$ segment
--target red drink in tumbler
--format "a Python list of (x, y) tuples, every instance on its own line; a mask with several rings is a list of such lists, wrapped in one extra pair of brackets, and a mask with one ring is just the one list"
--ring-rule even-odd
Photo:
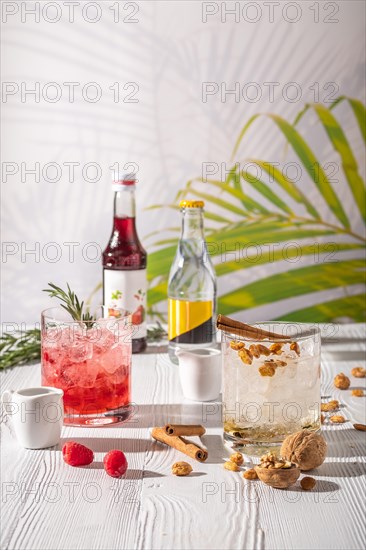
[(42, 313), (42, 385), (56, 387), (64, 391), (65, 423), (77, 425), (101, 425), (124, 421), (130, 416), (131, 388), (131, 333), (130, 316), (110, 319), (100, 318), (89, 325), (73, 321), (62, 308), (52, 308)]

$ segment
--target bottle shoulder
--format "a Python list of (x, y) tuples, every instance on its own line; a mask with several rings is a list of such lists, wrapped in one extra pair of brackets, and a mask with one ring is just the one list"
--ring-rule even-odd
[(195, 300), (210, 300), (214, 298), (216, 294), (216, 278), (214, 272), (205, 265), (198, 266), (193, 262), (184, 262), (183, 266), (177, 266), (177, 268), (171, 270), (168, 283), (168, 298)]

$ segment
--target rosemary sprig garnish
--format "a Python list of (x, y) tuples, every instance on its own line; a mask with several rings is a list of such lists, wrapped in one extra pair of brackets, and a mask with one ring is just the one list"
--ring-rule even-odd
[(80, 302), (78, 298), (74, 292), (70, 288), (69, 284), (67, 282), (67, 292), (60, 287), (52, 283), (47, 284), (52, 288), (48, 289), (44, 289), (44, 293), (45, 292), (49, 293), (50, 297), (55, 297), (59, 299), (62, 303), (60, 304), (71, 316), (75, 321), (81, 321), (87, 323), (87, 324), (93, 322), (95, 318), (89, 311), (83, 312), (84, 305), (84, 301)]
[(5, 369), (10, 367), (22, 365), (39, 360), (41, 355), (40, 338), (41, 331), (37, 328), (23, 331), (18, 331), (14, 333), (5, 332), (0, 337), (0, 368)]
[(168, 334), (159, 321), (155, 321), (157, 326), (152, 326), (147, 328), (147, 341), (150, 343), (162, 340), (163, 339), (168, 336)]

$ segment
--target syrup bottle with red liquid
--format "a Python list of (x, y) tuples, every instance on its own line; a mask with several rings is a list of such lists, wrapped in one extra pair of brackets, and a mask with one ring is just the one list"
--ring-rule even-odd
[(131, 312), (133, 329), (132, 336), (132, 353), (142, 352), (147, 346), (146, 309), (146, 302), (147, 280), (146, 274), (147, 254), (140, 242), (138, 237), (135, 220), (135, 186), (136, 180), (134, 174), (128, 174), (114, 173), (112, 188), (114, 192), (114, 217), (112, 233), (106, 248), (103, 253), (103, 303), (108, 309), (109, 316), (119, 315), (119, 309), (123, 308)]

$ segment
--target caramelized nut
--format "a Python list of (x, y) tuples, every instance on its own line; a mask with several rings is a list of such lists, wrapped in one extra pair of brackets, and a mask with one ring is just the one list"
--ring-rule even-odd
[(253, 357), (249, 350), (248, 351), (245, 347), (238, 352), (239, 356), (243, 363), (250, 365), (252, 364), (252, 361)]
[(282, 352), (283, 343), (274, 343), (270, 345), (269, 349), (273, 354), (280, 355)]
[(343, 373), (339, 373), (341, 374), (336, 375), (334, 379), (334, 385), (339, 389), (348, 389), (350, 385), (350, 379)]
[(334, 415), (330, 417), (331, 422), (334, 423), (342, 423), (347, 422), (347, 418), (346, 420), (342, 415)]
[(268, 364), (263, 364), (263, 365), (258, 368), (260, 369), (258, 369), (261, 376), (267, 376), (271, 377), (274, 376), (276, 369), (274, 365), (270, 364), (266, 363)]
[(230, 346), (232, 349), (237, 351), (243, 349), (245, 346), (243, 342), (237, 341), (232, 340), (230, 343)]
[(366, 369), (361, 367), (356, 367), (351, 370), (351, 375), (357, 378), (365, 378), (366, 376)]
[(259, 374), (262, 376), (273, 376), (276, 371), (276, 366), (277, 366), (275, 361), (267, 361), (267, 362), (260, 366), (258, 370), (259, 370)]
[(265, 346), (261, 344), (258, 344), (257, 347), (260, 354), (261, 355), (269, 356), (271, 353), (269, 349)]
[(257, 358), (259, 358), (261, 354), (258, 345), (252, 344), (251, 346), (250, 344), (249, 350), (252, 355)]
[(252, 468), (247, 470), (243, 473), (243, 477), (246, 479), (250, 480), (254, 480), (258, 479), (258, 477), (257, 473), (254, 468)]
[(321, 424), (323, 424), (325, 420), (325, 415), (323, 414), (321, 414), (320, 421), (321, 419)]
[(363, 390), (361, 389), (355, 389), (351, 391), (352, 395), (352, 396), (359, 397), (363, 397), (365, 395)]
[(236, 464), (230, 460), (224, 463), (224, 468), (228, 470), (236, 472), (240, 470), (237, 464)]
[(301, 479), (300, 484), (302, 489), (307, 491), (311, 490), (315, 487), (316, 483), (316, 481), (314, 478), (310, 477), (303, 477), (305, 478)]
[(328, 412), (336, 410), (339, 406), (339, 402), (336, 400), (332, 400), (327, 403), (322, 403), (321, 406), (321, 411), (324, 412)]
[(291, 342), (290, 347), (291, 350), (295, 351), (298, 356), (300, 356), (300, 348), (298, 343), (296, 342)]
[(243, 464), (244, 460), (243, 456), (240, 452), (236, 452), (230, 456), (230, 461), (231, 461), (239, 466)]
[(172, 465), (172, 472), (174, 475), (181, 476), (185, 476), (189, 475), (192, 471), (192, 466), (186, 462), (182, 461), (181, 462), (177, 462)]

